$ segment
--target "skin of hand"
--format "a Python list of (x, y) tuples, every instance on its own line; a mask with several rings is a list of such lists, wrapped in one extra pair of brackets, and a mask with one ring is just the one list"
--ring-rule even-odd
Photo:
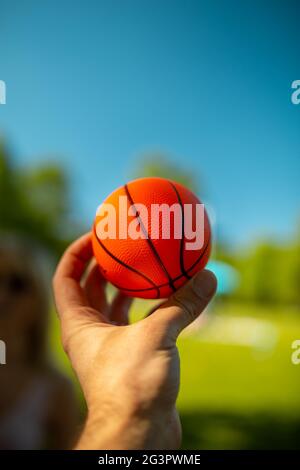
[(178, 351), (176, 345), (176, 340), (180, 332), (198, 317), (215, 293), (216, 287), (216, 278), (210, 271), (204, 270), (199, 273), (148, 316), (137, 323), (128, 325), (128, 312), (132, 299), (119, 292), (109, 306), (105, 294), (105, 281), (101, 276), (99, 269), (95, 266), (85, 275), (86, 269), (93, 257), (91, 235), (86, 234), (71, 245), (64, 254), (57, 268), (53, 281), (55, 300), (60, 320), (63, 346), (79, 379), (88, 407), (88, 414), (84, 428), (75, 449), (177, 449), (181, 442), (181, 425), (175, 405), (179, 389), (180, 372)]

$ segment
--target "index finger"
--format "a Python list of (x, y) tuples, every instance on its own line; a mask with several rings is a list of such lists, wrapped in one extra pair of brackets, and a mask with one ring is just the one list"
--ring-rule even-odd
[(53, 284), (54, 294), (58, 311), (61, 313), (68, 308), (87, 306), (88, 304), (84, 291), (80, 285), (80, 281), (83, 274), (88, 263), (93, 256), (91, 237), (91, 233), (87, 233), (71, 244), (64, 253), (57, 267), (53, 280)]

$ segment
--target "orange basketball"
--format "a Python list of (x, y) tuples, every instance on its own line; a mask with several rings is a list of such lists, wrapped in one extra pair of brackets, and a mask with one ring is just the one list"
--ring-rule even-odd
[(207, 214), (199, 199), (188, 189), (179, 183), (162, 178), (154, 177), (136, 179), (119, 188), (109, 195), (102, 205), (98, 209), (93, 228), (93, 250), (103, 276), (115, 286), (129, 296), (145, 298), (166, 298), (189, 280), (195, 273), (204, 268), (208, 260), (211, 247), (211, 231)]

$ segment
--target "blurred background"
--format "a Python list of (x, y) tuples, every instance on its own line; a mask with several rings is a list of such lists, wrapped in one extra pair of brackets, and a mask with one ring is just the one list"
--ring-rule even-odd
[[(7, 343), (7, 366), (0, 366), (0, 444), (3, 448), (40, 447), (64, 447), (71, 429), (84, 419), (85, 407), (79, 388), (60, 343), (59, 328), (49, 290), (51, 276), (59, 256), (72, 240), (90, 228), (98, 205), (115, 188), (138, 176), (164, 176), (181, 182), (194, 190), (207, 206), (212, 223), (214, 247), (209, 267), (216, 273), (219, 283), (217, 297), (203, 317), (179, 340), (182, 382), (178, 405), (183, 424), (183, 449), (297, 448), (300, 441), (300, 367), (291, 362), (293, 340), (300, 339), (300, 277), (299, 142), (300, 108), (291, 103), (291, 82), (299, 77), (299, 1), (278, 1), (126, 0), (26, 1), (0, 0), (0, 79), (5, 81), (7, 89), (6, 104), (0, 106), (0, 338)], [(151, 302), (138, 300), (133, 305), (132, 318), (135, 322), (149, 309)], [(24, 442), (21, 429), (31, 412), (35, 417), (30, 439)], [(22, 300), (18, 307), (9, 307), (14, 297)], [(47, 415), (47, 434), (44, 429), (42, 415)], [(43, 336), (42, 346), (33, 341)], [(34, 359), (29, 355), (32, 343)], [(61, 404), (51, 408), (48, 402)]]

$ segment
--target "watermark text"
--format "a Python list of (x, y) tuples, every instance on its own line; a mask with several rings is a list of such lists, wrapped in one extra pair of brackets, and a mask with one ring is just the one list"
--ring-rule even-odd
[(6, 83), (2, 80), (0, 80), (0, 105), (5, 105), (6, 103)]
[(128, 207), (128, 200), (126, 196), (119, 196), (118, 207), (109, 203), (104, 203), (100, 205), (97, 211), (97, 222), (95, 227), (97, 236), (99, 240), (112, 239), (125, 239), (129, 238), (133, 240), (152, 238), (150, 239), (185, 239), (185, 249), (190, 250), (198, 250), (202, 248), (204, 244), (204, 227), (206, 222), (204, 204), (183, 204), (175, 203), (171, 205), (165, 203), (159, 204), (153, 204), (149, 207), (140, 203), (136, 203)]
[(291, 85), (292, 90), (294, 90), (291, 95), (291, 100), (294, 105), (299, 105), (300, 103), (300, 80), (294, 80)]
[(291, 346), (294, 351), (291, 356), (291, 360), (294, 365), (299, 365), (300, 363), (300, 339), (293, 341), (293, 342)]
[(4, 341), (0, 340), (0, 365), (5, 365), (6, 363), (6, 345)]

